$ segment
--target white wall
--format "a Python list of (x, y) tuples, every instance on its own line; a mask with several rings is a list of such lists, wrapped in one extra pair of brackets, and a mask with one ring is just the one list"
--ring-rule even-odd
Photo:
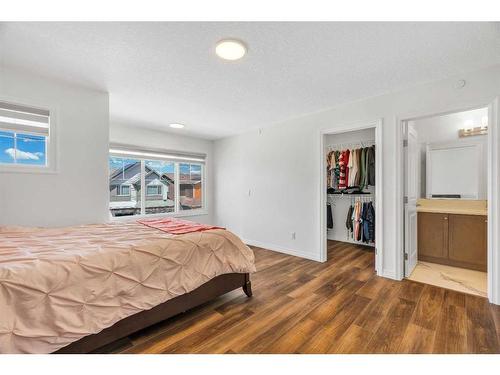
[(24, 173), (0, 172), (0, 225), (55, 226), (89, 223), (104, 222), (108, 217), (107, 203), (108, 199), (107, 172), (109, 121), (108, 94), (65, 84), (31, 75), (27, 73), (0, 67), (0, 98), (7, 101), (28, 103), (42, 107), (56, 108), (57, 128), (57, 172), (52, 174), (40, 173)]
[(110, 142), (138, 146), (145, 148), (161, 149), (173, 151), (178, 151), (198, 153), (203, 153), (207, 155), (206, 159), (205, 172), (207, 186), (205, 186), (207, 214), (202, 215), (190, 216), (186, 219), (204, 223), (213, 223), (213, 141), (198, 138), (190, 137), (138, 127), (130, 126), (130, 124), (118, 123), (113, 122), (110, 127)]
[[(397, 217), (396, 206), (397, 199), (395, 170), (399, 156), (395, 154), (396, 150), (397, 118), (407, 119), (453, 111), (489, 103), (500, 93), (500, 65), (491, 68), (446, 80), (422, 85), (402, 91), (342, 105), (332, 109), (283, 122), (264, 129), (216, 141), (215, 150), (216, 222), (226, 226), (245, 239), (275, 249), (315, 259), (320, 259), (319, 204), (320, 199), (318, 158), (320, 139), (319, 130), (352, 123), (369, 122), (383, 118), (383, 188), (384, 236), (382, 275), (397, 278), (396, 255), (401, 252), (395, 231)], [(456, 80), (464, 78), (468, 83), (460, 90), (454, 88)], [(291, 239), (291, 232), (296, 232), (296, 240)]]
[(438, 116), (419, 119), (408, 122), (409, 126), (413, 126), (418, 135), (418, 142), (420, 143), (421, 157), (420, 180), (420, 197), (425, 198), (426, 192), (426, 144), (444, 142), (478, 143), (482, 145), (482, 167), (479, 174), (482, 182), (479, 193), (479, 199), (487, 199), (487, 186), (486, 182), (487, 178), (487, 136), (479, 136), (459, 138), (459, 130), (466, 127), (466, 121), (472, 121), (474, 127), (481, 126), (482, 118), (488, 116), (488, 108), (478, 109)]
[[(348, 242), (359, 242), (348, 238), (345, 223), (348, 210), (351, 203), (351, 197), (347, 196), (331, 195), (328, 198), (332, 204), (333, 229), (327, 229), (327, 239)], [(356, 131), (351, 131), (342, 133), (325, 135), (324, 143), (325, 147), (324, 154), (328, 154), (328, 146), (331, 145), (344, 144), (358, 142), (375, 141), (375, 128)], [(371, 197), (374, 203), (375, 201), (375, 186), (370, 186), (366, 189), (372, 193)]]

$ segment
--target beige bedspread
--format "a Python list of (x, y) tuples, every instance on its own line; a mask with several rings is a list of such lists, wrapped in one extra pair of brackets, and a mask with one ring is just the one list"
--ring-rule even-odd
[(96, 333), (122, 319), (195, 289), (215, 276), (227, 273), (255, 272), (253, 252), (237, 236), (226, 230), (213, 230), (174, 236), (133, 222), (50, 229), (14, 228), (0, 227), (0, 353), (50, 353), (90, 334)]

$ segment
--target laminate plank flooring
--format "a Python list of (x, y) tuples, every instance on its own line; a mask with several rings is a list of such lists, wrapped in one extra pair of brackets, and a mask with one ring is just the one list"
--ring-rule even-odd
[(406, 280), (399, 282), (376, 276), (374, 272), (374, 254), (372, 248), (339, 242), (328, 241), (328, 262), (320, 263), (255, 247), (257, 272), (251, 276), (254, 296), (248, 299), (241, 290), (233, 291), (213, 301), (148, 328), (98, 350), (105, 353), (500, 353), (500, 307), (488, 304), (487, 299)]

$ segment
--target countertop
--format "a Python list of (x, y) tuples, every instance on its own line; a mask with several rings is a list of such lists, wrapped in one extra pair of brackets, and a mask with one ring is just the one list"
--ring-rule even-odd
[(417, 212), (439, 213), (475, 215), (487, 216), (487, 200), (470, 200), (448, 199), (419, 199), (417, 202)]

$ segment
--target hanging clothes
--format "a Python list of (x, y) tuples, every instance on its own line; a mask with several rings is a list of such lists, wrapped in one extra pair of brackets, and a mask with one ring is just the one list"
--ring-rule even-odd
[(367, 183), (368, 185), (375, 186), (375, 146), (373, 146), (368, 148), (367, 155), (367, 166), (368, 174)]
[(348, 234), (348, 239), (350, 235), (351, 236), (352, 236), (353, 228), (353, 219), (352, 221), (353, 210), (354, 208), (352, 204), (349, 207), (347, 214), (346, 221), (346, 223), (345, 223)]
[(350, 155), (350, 149), (349, 151), (348, 149), (344, 151), (345, 173), (346, 187), (349, 187), (348, 183), (349, 177), (349, 172), (350, 174), (348, 163), (349, 165)]
[(358, 149), (356, 155), (357, 169), (357, 173), (355, 181), (355, 186), (359, 186), (360, 185), (361, 177), (361, 149)]
[(360, 221), (361, 217), (361, 207), (360, 203), (362, 202), (357, 201), (356, 203), (355, 201), (354, 214), (354, 238), (356, 241), (360, 241), (361, 231)]
[(327, 188), (328, 188), (332, 187), (332, 183), (331, 178), (332, 174), (331, 173), (332, 166), (331, 165), (331, 160), (330, 160), (332, 152), (329, 152), (326, 157), (326, 161), (327, 167), (326, 165), (327, 175), (326, 173), (327, 179)]
[[(348, 207), (345, 218), (346, 236), (349, 241), (358, 242), (367, 244), (375, 242), (375, 210), (373, 204), (370, 200), (369, 195), (363, 196), (359, 194), (367, 194), (366, 187), (375, 185), (375, 146), (368, 147), (350, 148), (333, 150), (329, 151), (326, 156), (327, 166), (327, 190), (328, 194), (342, 194), (341, 197), (354, 193), (351, 203)], [(327, 225), (329, 229), (334, 229), (334, 209), (333, 204), (327, 203)]]
[(339, 158), (339, 167), (340, 171), (338, 187), (339, 190), (345, 189), (347, 187), (346, 176), (346, 169), (345, 152), (341, 152)]
[(353, 170), (354, 152), (355, 150), (353, 149), (348, 151), (350, 151), (350, 154), (348, 164), (348, 171), (347, 186), (350, 187), (352, 186), (353, 174)]
[(331, 204), (329, 203), (327, 203), (327, 228), (329, 229), (333, 229), (333, 218)]
[(365, 149), (365, 177), (364, 186), (367, 187), (368, 187), (369, 183), (369, 166), (368, 162), (369, 152), (370, 148), (368, 147), (366, 148)]
[(367, 244), (375, 242), (375, 210), (372, 201), (355, 200), (350, 203), (345, 219), (346, 237), (356, 242), (362, 242)]
[(357, 150), (353, 150), (352, 165), (352, 169), (351, 186), (358, 186), (359, 184), (359, 149), (355, 149)]
[(365, 183), (364, 185), (366, 174), (366, 152), (364, 148), (363, 148), (361, 149), (360, 150), (360, 170), (359, 189), (362, 190), (365, 188)]
[(335, 157), (334, 176), (335, 177), (334, 184), (334, 189), (339, 189), (340, 171), (340, 166), (339, 161), (340, 163), (340, 158), (341, 152), (337, 150), (336, 152), (335, 150)]
[(362, 216), (362, 224), (363, 228), (362, 232), (363, 232), (362, 238), (362, 242), (368, 243), (370, 239), (368, 228), (368, 224), (369, 224), (367, 220), (368, 207), (368, 203), (366, 202), (363, 203)]
[(368, 230), (368, 237), (370, 242), (375, 242), (375, 210), (372, 202), (368, 202), (368, 206), (367, 210), (366, 219)]
[(327, 163), (327, 188), (331, 188), (335, 191), (343, 190), (349, 188), (355, 188), (362, 191), (368, 187), (375, 185), (375, 146), (361, 148), (338, 150), (328, 152), (326, 157)]

